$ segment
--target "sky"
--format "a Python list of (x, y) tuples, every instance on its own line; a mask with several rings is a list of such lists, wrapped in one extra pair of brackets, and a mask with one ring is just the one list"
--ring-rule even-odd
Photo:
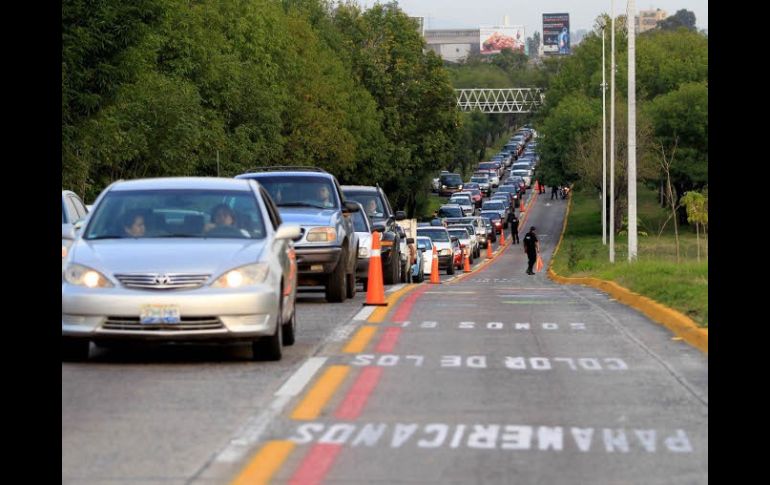
[[(525, 25), (525, 37), (530, 37), (535, 31), (542, 32), (542, 13), (570, 13), (570, 30), (574, 32), (581, 29), (590, 30), (597, 16), (604, 12), (609, 13), (611, 1), (607, 0), (398, 0), (401, 9), (411, 16), (425, 16), (425, 29), (476, 28), (483, 26), (503, 25), (504, 16), (508, 16), (508, 25)], [(708, 0), (642, 0), (636, 2), (636, 11), (661, 8), (669, 15), (673, 15), (677, 10), (684, 9), (695, 12), (697, 29), (708, 29)], [(617, 0), (615, 4), (616, 15), (625, 15), (627, 1)], [(367, 8), (379, 2), (376, 0), (357, 0), (360, 5)]]

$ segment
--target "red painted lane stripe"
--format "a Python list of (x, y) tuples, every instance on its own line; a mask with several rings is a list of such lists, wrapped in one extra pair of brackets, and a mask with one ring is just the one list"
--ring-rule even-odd
[(291, 478), (289, 483), (293, 485), (303, 485), (320, 484), (333, 465), (337, 457), (343, 446), (339, 444), (319, 444), (313, 446)]
[(403, 329), (399, 327), (389, 327), (383, 334), (375, 349), (375, 352), (382, 353), (392, 353)]
[(425, 285), (408, 295), (399, 306), (392, 318), (392, 322), (401, 323), (408, 319), (414, 304), (421, 295), (430, 288), (430, 285)]
[(382, 374), (382, 368), (378, 367), (366, 367), (361, 372), (343, 401), (335, 412), (335, 417), (339, 419), (350, 420), (354, 420), (358, 418), (362, 412), (367, 402), (369, 397), (376, 387)]

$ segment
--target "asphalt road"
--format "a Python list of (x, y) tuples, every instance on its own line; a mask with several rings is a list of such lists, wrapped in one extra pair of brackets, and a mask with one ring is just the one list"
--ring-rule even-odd
[[(591, 288), (556, 285), (541, 274), (526, 276), (526, 258), (520, 246), (506, 246), (489, 264), (478, 261), (472, 274), (442, 278), (442, 285), (423, 284), (388, 293), (407, 291), (386, 315), (362, 314), (363, 292), (343, 304), (326, 304), (319, 293), (300, 294), (297, 342), (278, 363), (250, 363), (248, 348), (169, 348), (100, 352), (85, 364), (62, 363), (62, 483), (227, 483), (239, 478), (256, 484), (256, 477), (272, 476), (274, 483), (607, 483), (707, 483), (708, 444), (708, 358), (635, 311)], [(566, 202), (536, 199), (523, 226), (537, 225), (546, 265), (560, 234)]]

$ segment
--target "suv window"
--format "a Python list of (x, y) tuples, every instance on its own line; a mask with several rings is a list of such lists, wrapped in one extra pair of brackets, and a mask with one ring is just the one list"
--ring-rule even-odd
[(352, 200), (361, 204), (369, 218), (374, 220), (387, 219), (392, 215), (389, 205), (382, 195), (381, 191), (361, 191), (345, 190), (344, 193), (346, 199)]
[(308, 176), (261, 175), (257, 179), (260, 185), (264, 187), (278, 207), (312, 207), (330, 209), (339, 209), (340, 203), (335, 184), (328, 177)]

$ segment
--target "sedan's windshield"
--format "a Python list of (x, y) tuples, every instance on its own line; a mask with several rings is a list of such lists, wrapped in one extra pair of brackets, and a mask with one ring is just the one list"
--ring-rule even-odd
[(227, 238), (260, 239), (265, 237), (265, 227), (255, 194), (250, 191), (175, 189), (162, 190), (113, 190), (106, 194), (92, 216), (83, 236), (85, 240), (124, 238)]

